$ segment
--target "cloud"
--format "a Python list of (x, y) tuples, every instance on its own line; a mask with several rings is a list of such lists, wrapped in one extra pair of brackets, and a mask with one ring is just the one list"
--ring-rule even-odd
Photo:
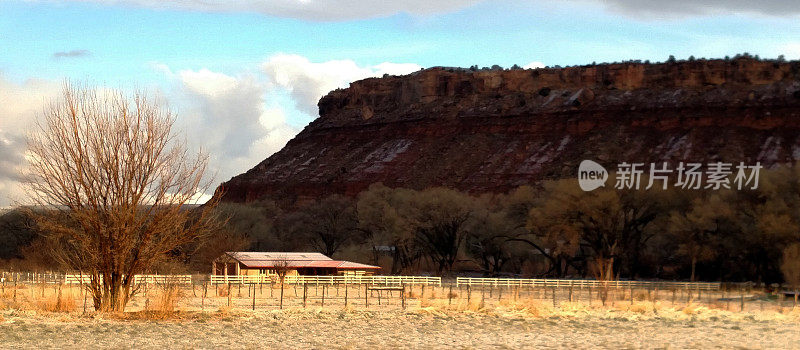
[(280, 88), (288, 91), (296, 104), (297, 109), (312, 116), (318, 116), (317, 101), (330, 91), (339, 88), (346, 87), (352, 82), (363, 78), (381, 76), (385, 74), (396, 75), (407, 74), (423, 68), (416, 64), (383, 63), (372, 66), (362, 67), (350, 60), (334, 60), (316, 63), (300, 55), (279, 54), (271, 57), (262, 64), (262, 68), (273, 88)]
[(284, 146), (298, 131), (287, 124), (283, 111), (279, 108), (265, 108), (266, 86), (258, 82), (256, 77), (250, 76), (235, 77), (206, 69), (196, 70), (182, 70), (175, 74), (179, 87), (178, 96), (173, 96), (176, 101), (180, 101), (178, 122), (193, 148), (202, 148), (211, 155), (210, 169), (215, 173), (217, 183), (247, 170)]
[(782, 45), (779, 49), (779, 54), (783, 54), (789, 59), (800, 59), (800, 42), (792, 42), (794, 43), (789, 43)]
[(544, 68), (545, 66), (545, 64), (539, 61), (533, 61), (523, 66), (524, 69), (531, 69)]
[[(190, 0), (173, 1), (153, 0), (42, 0), (52, 2), (86, 2), (99, 4), (171, 10), (231, 13), (257, 13), (265, 15), (316, 21), (342, 21), (386, 17), (401, 13), (407, 13), (413, 15), (427, 15), (451, 12), (490, 0), (413, 0), (397, 1), (375, 0), (230, 0), (226, 1)], [(658, 0), (567, 0), (559, 3), (600, 4), (612, 11), (635, 17), (650, 19), (673, 19), (687, 16), (729, 14), (753, 14), (784, 17), (800, 15), (800, 9), (795, 1), (783, 0), (674, 0), (670, 1)], [(533, 1), (516, 1), (530, 3), (546, 3), (541, 0)], [(502, 7), (508, 5), (498, 1), (494, 6)]]
[(90, 55), (91, 53), (87, 50), (82, 50), (84, 49), (80, 50), (62, 51), (53, 53), (52, 57), (55, 59), (68, 58), (72, 58), (85, 57)]
[(481, 0), (411, 0), (397, 1), (375, 0), (230, 0), (226, 1), (190, 0), (174, 1), (148, 0), (72, 0), (71, 1), (152, 8), (159, 9), (196, 11), (205, 12), (222, 12), (226, 13), (237, 12), (259, 13), (266, 15), (317, 21), (337, 21), (383, 17), (389, 16), (400, 13), (408, 13), (414, 15), (427, 15), (454, 11), (481, 2)]
[(31, 79), (22, 83), (11, 82), (0, 73), (0, 97), (4, 102), (0, 104), (0, 206), (6, 206), (18, 201), (23, 203), (25, 199), (25, 191), (20, 181), (20, 175), (25, 165), (25, 152), (27, 151), (26, 134), (33, 126), (37, 116), (47, 102), (57, 97), (60, 90), (60, 84), (49, 81)]
[[(175, 131), (185, 136), (190, 150), (202, 149), (210, 155), (209, 170), (216, 184), (248, 170), (284, 146), (299, 130), (287, 123), (287, 111), (317, 116), (316, 103), (321, 96), (338, 87), (345, 87), (354, 80), (386, 74), (403, 74), (419, 70), (420, 65), (388, 62), (370, 66), (360, 66), (348, 59), (315, 63), (299, 55), (277, 55), (266, 60), (256, 74), (231, 75), (206, 69), (192, 70), (179, 70), (160, 63), (150, 63), (151, 68), (163, 73), (168, 82), (166, 91), (149, 91), (165, 98), (176, 115)], [(46, 102), (58, 98), (61, 90), (61, 83), (42, 80), (29, 80), (23, 83), (14, 83), (0, 75), (0, 96), (4, 102), (0, 107), (0, 206), (9, 205), (15, 201), (25, 202), (25, 193), (19, 181), (19, 175), (25, 165), (25, 133), (32, 128)], [(278, 95), (291, 97), (289, 107), (284, 100), (277, 99)]]
[(580, 2), (590, 1), (602, 4), (613, 11), (636, 17), (655, 18), (670, 18), (697, 15), (744, 14), (755, 14), (773, 16), (794, 16), (800, 14), (800, 9), (795, 1), (779, 0), (762, 0), (758, 1), (746, 0), (673, 0), (669, 1), (659, 0), (573, 0)]

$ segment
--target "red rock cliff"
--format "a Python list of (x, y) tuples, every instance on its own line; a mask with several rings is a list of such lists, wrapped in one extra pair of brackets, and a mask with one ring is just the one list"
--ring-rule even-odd
[(505, 191), (524, 184), (534, 184), (543, 179), (576, 176), (577, 165), (584, 159), (593, 159), (613, 169), (618, 162), (694, 161), (759, 162), (769, 165), (800, 160), (800, 62), (782, 62), (736, 59), (654, 64), (625, 63), (553, 69), (472, 71), (461, 69), (431, 68), (408, 75), (366, 79), (352, 83), (349, 88), (332, 91), (319, 101), (320, 116), (278, 152), (246, 172), (219, 186), (225, 201), (246, 202), (269, 196), (285, 203), (337, 193), (355, 195), (373, 183), (415, 188), (443, 185), (475, 193)]

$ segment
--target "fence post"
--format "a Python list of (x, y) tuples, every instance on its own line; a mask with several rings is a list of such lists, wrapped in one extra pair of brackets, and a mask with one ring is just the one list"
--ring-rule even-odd
[[(452, 283), (449, 287), (448, 298), (448, 305), (451, 305), (452, 303), (452, 295), (453, 297), (452, 288)], [(796, 302), (796, 297), (795, 300)]]
[(633, 305), (634, 295), (634, 291), (633, 286), (631, 283), (629, 290), (630, 288), (630, 305)]
[(557, 307), (556, 292), (556, 286), (552, 287), (552, 294), (553, 306), (554, 308)]
[(307, 302), (307, 282), (304, 282), (303, 285), (303, 307), (306, 308)]
[(369, 304), (368, 297), (369, 299), (369, 289), (368, 284), (365, 284), (365, 292), (364, 294), (365, 308), (368, 308)]
[(467, 300), (468, 302), (467, 307), (469, 307), (471, 296), (471, 284), (468, 284), (466, 288), (467, 290)]
[(740, 289), (740, 312), (743, 311), (744, 311), (744, 290), (742, 289)]
[(207, 283), (205, 282), (203, 282), (203, 292), (201, 302), (201, 311), (204, 311), (204, 301), (206, 297), (207, 289)]
[(573, 300), (573, 288), (572, 281), (570, 281), (569, 290), (568, 295), (569, 293), (569, 302), (572, 302)]
[(401, 292), (401, 297), (402, 307), (405, 311), (406, 306), (405, 305), (405, 286), (404, 282), (401, 282), (402, 291)]
[[(251, 283), (250, 285), (251, 285), (253, 290), (252, 295), (252, 309), (254, 312), (255, 308), (256, 296), (255, 289), (255, 285)], [(251, 289), (248, 289), (248, 293), (250, 290)]]

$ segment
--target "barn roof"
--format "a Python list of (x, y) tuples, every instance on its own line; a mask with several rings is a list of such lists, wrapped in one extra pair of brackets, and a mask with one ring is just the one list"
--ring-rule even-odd
[(309, 261), (332, 260), (332, 259), (320, 253), (312, 252), (225, 252), (229, 255), (239, 261), (249, 260), (254, 261), (263, 260), (278, 261), (276, 260), (297, 261)]
[(226, 252), (225, 254), (238, 261), (248, 268), (272, 268), (285, 261), (287, 267), (294, 268), (300, 268), (304, 267), (315, 268), (359, 269), (379, 269), (380, 267), (371, 265), (363, 264), (347, 261), (340, 261), (334, 260), (320, 253), (308, 252)]

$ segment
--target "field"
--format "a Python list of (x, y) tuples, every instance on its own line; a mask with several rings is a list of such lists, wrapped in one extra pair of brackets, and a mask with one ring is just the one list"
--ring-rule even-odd
[[(77, 288), (59, 287), (44, 285), (28, 285), (4, 290), (0, 305), (0, 348), (229, 348), (515, 348), (542, 347), (581, 348), (800, 348), (800, 308), (788, 300), (782, 301), (753, 293), (746, 295), (745, 311), (739, 311), (741, 298), (731, 303), (712, 293), (701, 295), (675, 293), (674, 304), (671, 291), (663, 291), (655, 302), (653, 292), (633, 291), (633, 300), (623, 291), (609, 291), (605, 304), (595, 294), (590, 301), (588, 291), (573, 291), (573, 301), (569, 301), (569, 291), (557, 290), (554, 307), (552, 290), (476, 289), (467, 294), (465, 289), (443, 287), (409, 288), (403, 299), (398, 291), (371, 291), (367, 301), (363, 285), (347, 288), (347, 307), (343, 287), (306, 287), (306, 307), (303, 307), (303, 286), (284, 289), (284, 308), (280, 310), (280, 288), (267, 286), (194, 287), (153, 286), (132, 300), (127, 313), (106, 315), (92, 313), (90, 304), (84, 314), (82, 292)], [(322, 290), (326, 293), (323, 307)]]

